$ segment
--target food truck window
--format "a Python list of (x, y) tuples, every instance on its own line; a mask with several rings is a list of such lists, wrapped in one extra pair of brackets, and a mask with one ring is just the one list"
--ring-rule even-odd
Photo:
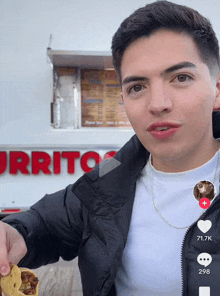
[(84, 69), (73, 67), (59, 67), (55, 66), (53, 72), (54, 83), (53, 84), (53, 101), (51, 105), (51, 122), (54, 129), (70, 129), (100, 127), (123, 128), (130, 128), (131, 126), (126, 115), (123, 102), (120, 95), (121, 90), (115, 71), (112, 69)]
[(116, 74), (114, 70), (107, 70), (81, 69), (81, 105), (82, 127), (130, 127), (130, 124), (127, 118), (125, 111), (123, 102), (120, 95), (121, 91), (120, 85), (119, 85)]

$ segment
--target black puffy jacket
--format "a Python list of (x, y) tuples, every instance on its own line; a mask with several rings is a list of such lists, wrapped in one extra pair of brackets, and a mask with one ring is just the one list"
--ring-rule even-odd
[[(66, 189), (44, 197), (30, 208), (27, 212), (10, 215), (2, 220), (15, 227), (23, 236), (27, 245), (28, 252), (24, 258), (19, 262), (19, 266), (24, 266), (30, 268), (35, 268), (58, 261), (60, 256), (65, 260), (71, 260), (78, 256), (84, 296), (111, 296), (116, 295), (114, 281), (120, 259), (125, 246), (131, 218), (132, 209), (135, 193), (136, 180), (146, 164), (149, 154), (135, 135), (119, 150), (115, 157), (121, 164), (100, 178), (99, 165), (92, 171), (83, 175), (74, 185), (69, 185)], [(202, 236), (195, 221), (187, 231), (182, 245), (182, 271), (183, 289), (182, 296), (194, 296), (199, 295), (199, 286), (211, 286), (211, 296), (220, 296), (220, 196), (217, 196), (210, 207), (205, 212), (202, 219), (212, 220), (212, 226), (208, 234), (213, 240), (197, 241), (197, 236)], [(197, 262), (197, 256), (203, 252), (208, 252), (213, 258), (209, 268), (212, 272), (209, 274), (199, 274), (200, 266)], [(220, 112), (214, 112), (213, 119), (213, 134), (215, 138), (220, 138)], [(107, 165), (111, 165), (111, 160), (106, 160)]]

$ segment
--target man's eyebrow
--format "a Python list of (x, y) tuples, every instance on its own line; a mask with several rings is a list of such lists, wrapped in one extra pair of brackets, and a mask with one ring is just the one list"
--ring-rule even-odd
[(146, 77), (142, 76), (130, 76), (126, 77), (122, 82), (122, 85), (132, 82), (139, 81), (146, 81), (150, 80)]
[(190, 62), (185, 61), (180, 63), (179, 63), (172, 66), (163, 71), (161, 74), (162, 75), (170, 73), (183, 68), (196, 68), (198, 67), (194, 64)]
[[(196, 68), (198, 67), (194, 64), (190, 62), (185, 61), (180, 63), (179, 63), (172, 66), (164, 70), (161, 74), (161, 76), (165, 75), (183, 68)], [(122, 82), (122, 85), (127, 84), (131, 82), (140, 81), (144, 81), (146, 82), (150, 79), (148, 78), (143, 76), (139, 76), (135, 75), (133, 76), (129, 76), (125, 78)]]

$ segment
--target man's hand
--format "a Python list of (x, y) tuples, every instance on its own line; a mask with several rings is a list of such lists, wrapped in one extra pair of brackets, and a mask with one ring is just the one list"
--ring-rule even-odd
[(10, 262), (17, 265), (22, 258), (26, 255), (27, 251), (26, 243), (21, 235), (16, 229), (5, 223), (0, 221), (0, 274), (4, 276), (9, 274), (10, 270), (10, 266), (9, 262)]

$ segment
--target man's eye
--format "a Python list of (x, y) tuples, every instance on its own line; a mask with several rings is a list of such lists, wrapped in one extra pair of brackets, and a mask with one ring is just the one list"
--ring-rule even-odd
[(132, 87), (129, 89), (129, 92), (138, 92), (142, 90), (143, 88), (143, 86), (141, 85), (136, 85)]
[(176, 80), (178, 82), (184, 82), (192, 80), (192, 77), (188, 75), (184, 74), (179, 74), (181, 75), (177, 75), (173, 80), (174, 82)]

